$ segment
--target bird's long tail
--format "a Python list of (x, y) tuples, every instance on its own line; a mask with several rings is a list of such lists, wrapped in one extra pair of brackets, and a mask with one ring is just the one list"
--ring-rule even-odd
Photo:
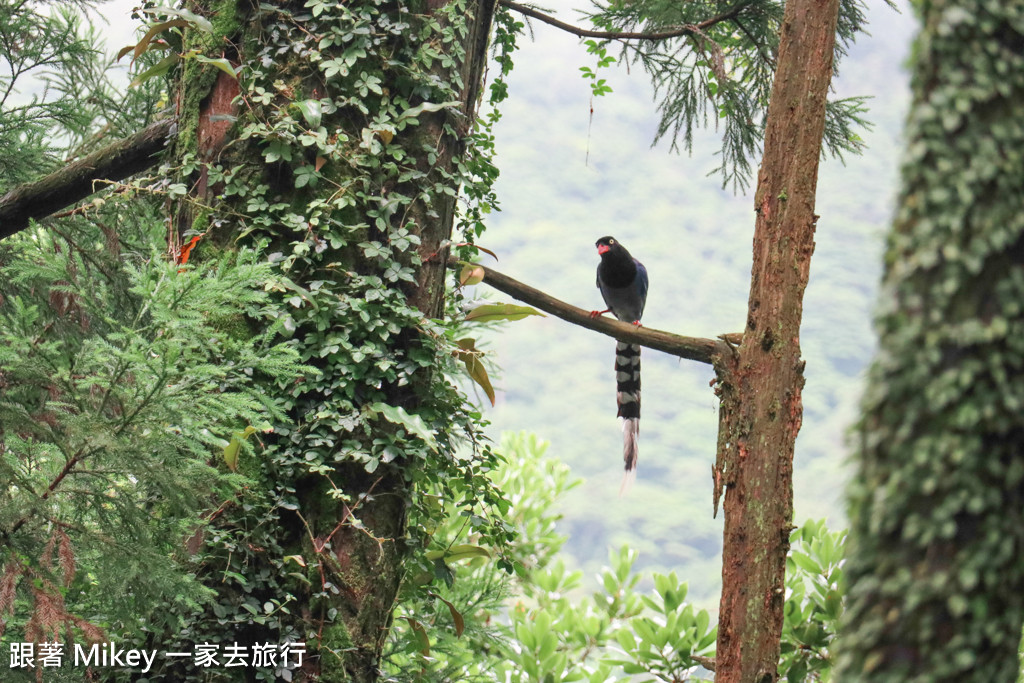
[(638, 457), (638, 444), (640, 409), (640, 346), (617, 342), (615, 367), (616, 373), (618, 416), (624, 418), (623, 427), (623, 453), (625, 473), (620, 495), (626, 491), (635, 476)]

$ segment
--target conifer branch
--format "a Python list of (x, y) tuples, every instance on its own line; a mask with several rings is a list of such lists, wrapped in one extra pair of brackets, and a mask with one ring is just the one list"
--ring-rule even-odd
[[(604, 334), (624, 342), (637, 344), (682, 358), (710, 364), (715, 363), (715, 357), (729, 352), (731, 343), (738, 343), (741, 338), (741, 334), (730, 334), (718, 339), (688, 337), (646, 327), (639, 327), (603, 316), (591, 317), (590, 312), (571, 305), (497, 271), (479, 264), (472, 264), (484, 270), (484, 283), (516, 299), (570, 323)], [(459, 267), (460, 263), (455, 257), (449, 259), (449, 267)]]
[[(49, 498), (60, 485), (67, 476), (89, 453), (85, 453), (84, 448), (78, 451), (70, 458), (66, 462), (54, 479), (42, 493), (38, 498), (38, 502), (41, 503)], [(32, 518), (32, 513), (23, 516), (13, 523), (8, 530), (3, 531), (3, 537), (9, 542), (11, 537), (27, 523)]]
[(0, 198), (0, 239), (8, 237), (28, 227), (30, 219), (42, 219), (96, 192), (95, 182), (101, 179), (118, 181), (140, 172), (156, 164), (158, 160), (154, 155), (166, 148), (168, 136), (174, 132), (175, 119), (163, 119), (149, 126), (136, 134), (113, 143), (38, 180), (18, 186)]
[(698, 34), (702, 31), (714, 25), (737, 17), (746, 7), (746, 3), (740, 3), (728, 11), (695, 24), (667, 27), (661, 30), (636, 32), (626, 31), (603, 31), (581, 28), (556, 19), (533, 8), (510, 0), (498, 0), (499, 4), (512, 10), (545, 23), (582, 38), (593, 38), (605, 40), (661, 40)]

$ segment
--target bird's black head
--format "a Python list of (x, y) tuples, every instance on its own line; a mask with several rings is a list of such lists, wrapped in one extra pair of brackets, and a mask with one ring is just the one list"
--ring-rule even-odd
[(610, 236), (606, 236), (597, 240), (596, 245), (598, 253), (603, 256), (606, 253), (614, 249), (618, 250), (622, 248), (616, 239)]

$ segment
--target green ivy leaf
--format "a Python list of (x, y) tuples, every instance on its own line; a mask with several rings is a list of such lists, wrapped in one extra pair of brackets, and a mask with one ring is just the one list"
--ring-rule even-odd
[(297, 102), (294, 102), (293, 105), (298, 108), (304, 119), (311, 129), (315, 129), (319, 127), (322, 120), (322, 106), (320, 101), (315, 99), (309, 99)]
[(434, 430), (430, 429), (420, 416), (411, 414), (404, 409), (400, 407), (379, 402), (369, 406), (368, 410), (380, 415), (392, 423), (400, 425), (426, 443), (431, 450), (438, 452), (438, 447)]

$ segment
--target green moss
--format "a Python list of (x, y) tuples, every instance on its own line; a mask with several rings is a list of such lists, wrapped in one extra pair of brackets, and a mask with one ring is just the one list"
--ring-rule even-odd
[(210, 20), (213, 27), (213, 40), (217, 43), (222, 43), (224, 38), (232, 38), (237, 34), (241, 27), (242, 16), (238, 13), (238, 0), (222, 0), (213, 4)]
[(346, 683), (348, 675), (345, 665), (346, 653), (352, 649), (354, 644), (344, 623), (340, 619), (324, 627), (320, 644), (321, 658), (320, 681)]

